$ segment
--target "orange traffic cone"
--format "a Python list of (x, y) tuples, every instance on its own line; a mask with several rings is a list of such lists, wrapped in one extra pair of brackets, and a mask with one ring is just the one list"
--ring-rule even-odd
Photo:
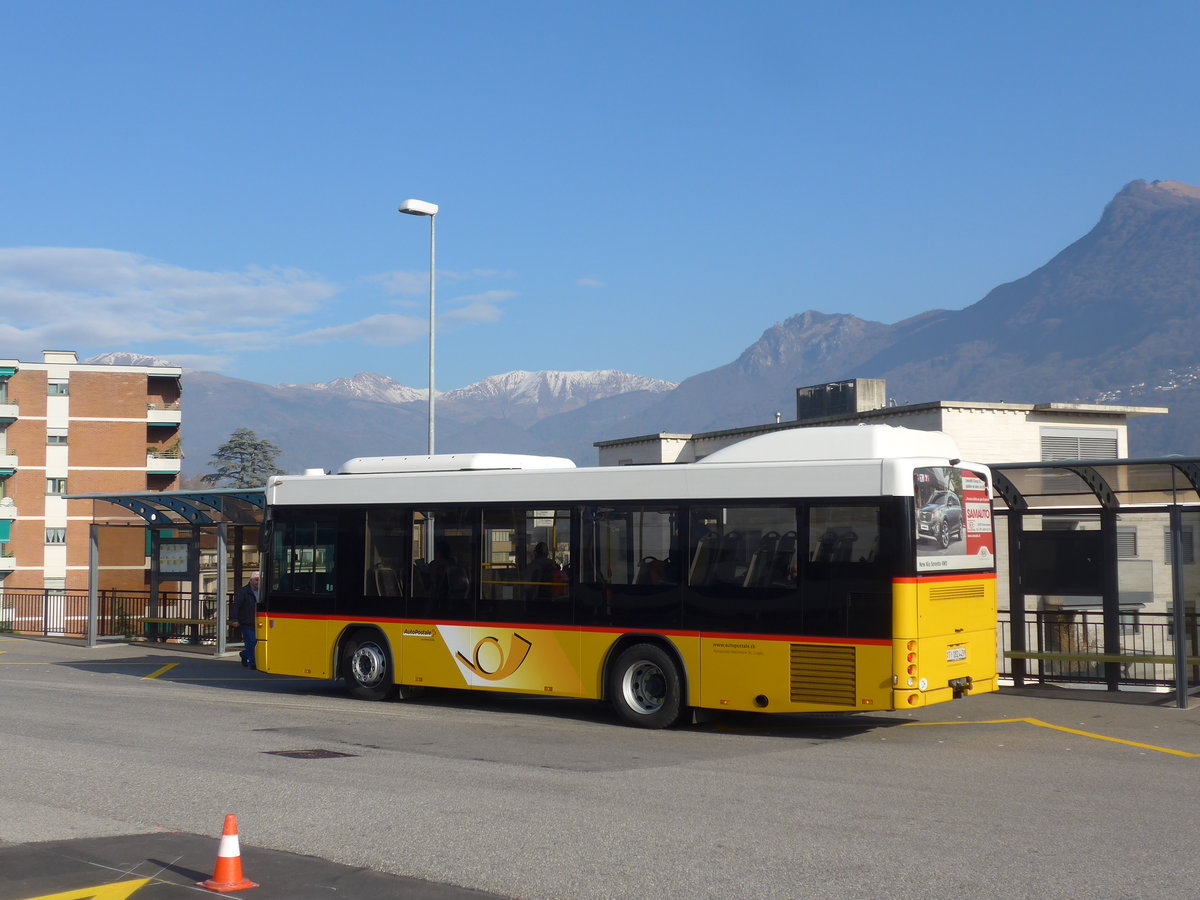
[(225, 893), (259, 887), (259, 885), (243, 877), (240, 853), (236, 815), (227, 813), (220, 842), (213, 877), (203, 882), (197, 882), (197, 886), (221, 893)]

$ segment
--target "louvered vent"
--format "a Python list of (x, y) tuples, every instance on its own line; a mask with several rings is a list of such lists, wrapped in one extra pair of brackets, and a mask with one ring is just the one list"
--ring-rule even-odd
[(980, 582), (961, 584), (952, 584), (930, 587), (929, 598), (934, 601), (948, 600), (980, 599), (985, 596), (985, 584)]
[(848, 707), (856, 707), (855, 647), (793, 644), (790, 648), (791, 682), (791, 702), (828, 704)]

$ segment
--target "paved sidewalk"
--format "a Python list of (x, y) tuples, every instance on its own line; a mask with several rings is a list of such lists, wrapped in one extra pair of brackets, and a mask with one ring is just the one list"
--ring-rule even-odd
[(358, 900), (485, 900), (498, 895), (334, 864), (317, 858), (241, 845), (243, 876), (260, 887), (221, 895), (197, 889), (196, 883), (213, 877), (219, 837), (179, 833), (150, 833), (121, 836), (0, 846), (0, 900), (124, 900), (213, 897), (244, 897), (256, 900), (313, 900), (343, 897)]

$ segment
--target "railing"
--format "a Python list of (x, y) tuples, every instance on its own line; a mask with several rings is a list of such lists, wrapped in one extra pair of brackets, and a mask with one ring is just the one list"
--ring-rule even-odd
[(162, 459), (183, 459), (183, 453), (180, 447), (165, 448), (147, 447), (147, 453), (148, 457)]
[[(207, 644), (216, 642), (217, 620), (216, 595), (200, 594), (199, 609), (190, 594), (160, 593), (154, 616), (150, 615), (149, 591), (99, 591), (97, 633), (100, 639), (149, 640), (173, 643)], [(0, 597), (0, 632), (43, 636), (86, 637), (88, 622), (88, 591), (51, 590), (6, 590)], [(238, 634), (237, 628), (230, 627), (231, 637)], [(226, 598), (227, 611), (232, 598), (230, 593)]]
[(181, 401), (156, 401), (147, 404), (147, 410), (181, 410)]
[[(1120, 664), (1120, 684), (1169, 687), (1175, 685), (1175, 642), (1173, 613), (1132, 612), (1121, 617), (1119, 653), (1107, 653), (1104, 642), (1104, 616), (1100, 610), (1043, 610), (1026, 612), (1024, 626), (1025, 650), (1011, 650), (1010, 610), (999, 610), (998, 637), (1000, 651), (998, 663), (1002, 676), (1013, 676), (1013, 659), (1025, 660), (1025, 679), (1041, 683), (1106, 683), (1105, 663), (1114, 662)], [(1197, 619), (1196, 614), (1187, 614), (1185, 643), (1192, 654), (1196, 653)], [(1200, 658), (1192, 655), (1187, 658), (1189, 683), (1200, 683)]]

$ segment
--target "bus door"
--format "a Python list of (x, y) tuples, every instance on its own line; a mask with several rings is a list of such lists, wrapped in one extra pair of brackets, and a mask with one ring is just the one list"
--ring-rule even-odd
[(579, 630), (573, 624), (571, 510), (550, 505), (542, 507), (510, 506), (483, 509), (480, 578), (481, 585), (476, 622), (469, 645), (455, 651), (466, 681), (476, 687), (540, 692), (548, 695), (577, 696), (581, 695)]
[(403, 632), (399, 679), (402, 684), (463, 688), (467, 684), (455, 655), (462, 646), (468, 644), (475, 616), (479, 566), (477, 544), (478, 510), (456, 508), (412, 511), (409, 581), (411, 586)]

